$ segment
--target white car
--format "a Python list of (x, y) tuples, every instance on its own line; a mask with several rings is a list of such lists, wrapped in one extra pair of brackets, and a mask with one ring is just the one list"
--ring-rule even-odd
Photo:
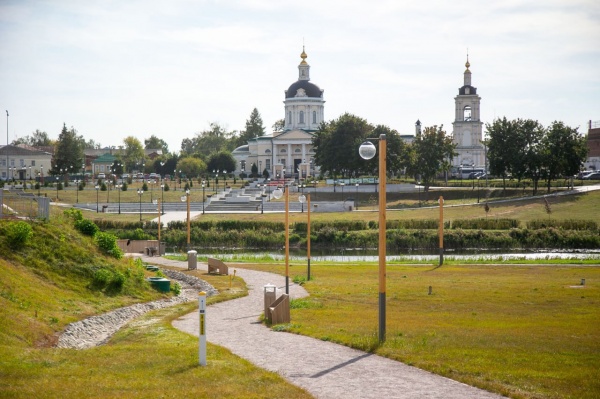
[(105, 177), (105, 173), (99, 173), (97, 177), (99, 179), (105, 179), (106, 175)]

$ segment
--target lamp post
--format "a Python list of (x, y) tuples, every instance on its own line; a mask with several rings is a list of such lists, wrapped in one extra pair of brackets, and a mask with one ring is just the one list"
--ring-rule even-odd
[(112, 178), (110, 178), (106, 180), (107, 190), (107, 203), (109, 203), (110, 188), (112, 183)]
[(203, 179), (202, 184), (203, 199), (202, 206), (202, 214), (205, 214), (205, 187), (206, 183)]
[(304, 206), (304, 202), (306, 202), (306, 196), (302, 194), (298, 198), (298, 200), (301, 204), (301, 211), (303, 214)]
[(142, 220), (141, 205), (141, 201), (143, 193), (144, 193), (143, 189), (139, 189), (138, 188), (137, 193), (139, 196), (139, 211), (140, 223)]
[(164, 183), (162, 184), (161, 185), (161, 213), (164, 214), (164, 187), (165, 187)]
[(180, 189), (182, 188), (181, 184), (181, 180), (182, 170), (177, 171), (179, 172), (179, 183)]
[[(379, 247), (378, 255), (379, 261), (379, 341), (384, 343), (386, 332), (386, 143), (386, 135), (382, 133), (379, 137), (379, 182), (380, 186), (379, 191), (379, 239), (378, 243)], [(366, 160), (372, 159), (376, 154), (377, 150), (371, 142), (367, 141), (362, 143), (359, 149), (359, 155)]]
[(41, 180), (40, 176), (41, 176), (39, 171), (38, 173), (38, 197), (40, 196)]
[(7, 130), (6, 128), (7, 134), (7, 139), (6, 144), (7, 142), (6, 155), (6, 161), (7, 173), (6, 178), (8, 183), (9, 175), (9, 153), (8, 149), (9, 141), (9, 114), (7, 110), (6, 111), (6, 122)]
[(342, 199), (344, 202), (344, 188), (345, 184), (346, 183), (342, 182), (338, 184), (341, 186), (342, 194)]
[(472, 178), (472, 188), (474, 191), (475, 185), (474, 183), (475, 179), (475, 174), (474, 169), (475, 165), (474, 163), (470, 166), (472, 166), (471, 170), (472, 170), (471, 174)]
[(95, 189), (97, 193), (97, 212), (98, 214), (98, 210), (99, 196), (99, 191), (100, 187), (101, 186), (97, 185), (96, 184)]
[(421, 203), (420, 192), (421, 182), (419, 181), (415, 182), (417, 183), (418, 189), (418, 206), (421, 207)]
[(176, 191), (177, 187), (177, 171), (175, 168), (174, 173), (174, 180), (175, 178), (174, 182), (175, 180), (174, 187), (174, 191)]
[(307, 202), (307, 281), (310, 281), (310, 267), (311, 257), (310, 250), (311, 238), (310, 233), (311, 235), (310, 222), (311, 222), (310, 215), (310, 194), (306, 194)]
[(59, 200), (59, 193), (58, 195), (59, 187), (59, 178), (60, 177), (56, 176), (56, 187), (57, 195), (56, 193), (57, 201)]
[(76, 185), (76, 203), (78, 203), (78, 196), (80, 180), (76, 179), (74, 182)]
[[(289, 294), (289, 189), (286, 189), (284, 185), (285, 195), (285, 217), (284, 221), (285, 229), (285, 272), (286, 290), (286, 294), (290, 295)], [(279, 187), (273, 191), (273, 195), (277, 200), (283, 196), (283, 192)]]
[(443, 239), (444, 224), (443, 219), (443, 209), (444, 201), (443, 196), (440, 196), (438, 201), (439, 203), (439, 210), (440, 214), (439, 219), (440, 219), (439, 224), (439, 256), (440, 254), (439, 262), (440, 267), (443, 263), (443, 256), (444, 252)]
[(359, 183), (357, 183), (355, 184), (356, 190), (356, 194), (355, 205), (355, 209), (358, 210), (358, 193)]
[(478, 185), (477, 183), (478, 189), (478, 196), (477, 203), (481, 202), (480, 201), (480, 177), (477, 177), (477, 179)]
[(116, 186), (115, 184), (115, 189), (119, 190), (118, 191), (118, 214), (121, 214), (120, 199), (120, 193), (123, 186), (122, 184), (117, 184)]
[(184, 202), (188, 201), (187, 202), (187, 251), (191, 250), (190, 249), (190, 191), (189, 189), (185, 191), (186, 195), (181, 197), (181, 201)]

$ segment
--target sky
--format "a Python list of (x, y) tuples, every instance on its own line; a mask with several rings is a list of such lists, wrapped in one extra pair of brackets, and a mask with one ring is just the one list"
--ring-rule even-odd
[(31, 134), (37, 129), (46, 132), (51, 139), (57, 139), (64, 125), (104, 146), (120, 146), (128, 135), (142, 141), (154, 134), (168, 143), (170, 151), (180, 151), (182, 140), (207, 129), (214, 121), (230, 131), (243, 129), (253, 109), (257, 108), (269, 133), (274, 122), (284, 117), (284, 91), (298, 79), (298, 66), (304, 44), (312, 82), (324, 90), (326, 121), (332, 120), (347, 112), (365, 119), (370, 123), (386, 125), (402, 134), (413, 134), (417, 118), (425, 126), (442, 125), (450, 135), (454, 118), (454, 98), (462, 85), (467, 52), (474, 86), (481, 97), (481, 119), (485, 124), (501, 117), (534, 119), (547, 126), (557, 119), (585, 134), (590, 120), (600, 122), (600, 2), (596, 0), (409, 1), (399, 0), (310, 0), (298, 1), (276, 0), (101, 0), (0, 0), (0, 107), (9, 112), (5, 134), (0, 133), (0, 145)]

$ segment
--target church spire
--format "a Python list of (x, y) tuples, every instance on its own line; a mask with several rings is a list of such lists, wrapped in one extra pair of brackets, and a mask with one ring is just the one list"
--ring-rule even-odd
[(299, 80), (310, 80), (309, 72), (310, 68), (309, 64), (306, 61), (307, 55), (305, 52), (304, 46), (303, 44), (303, 49), (301, 54), (300, 56), (302, 59), (298, 67), (299, 71)]
[(464, 86), (470, 86), (471, 84), (471, 72), (469, 69), (470, 65), (468, 55), (468, 51), (467, 54), (467, 60), (465, 64), (466, 69), (464, 73)]

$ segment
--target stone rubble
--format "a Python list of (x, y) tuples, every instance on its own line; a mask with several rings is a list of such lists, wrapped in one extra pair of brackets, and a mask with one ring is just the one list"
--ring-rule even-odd
[(213, 286), (198, 278), (176, 271), (161, 269), (163, 273), (173, 281), (177, 281), (181, 286), (181, 294), (175, 297), (146, 303), (135, 304), (69, 324), (59, 338), (56, 347), (61, 348), (86, 349), (104, 344), (109, 340), (112, 335), (130, 321), (150, 311), (198, 300), (198, 293), (203, 290), (209, 297), (219, 293)]

